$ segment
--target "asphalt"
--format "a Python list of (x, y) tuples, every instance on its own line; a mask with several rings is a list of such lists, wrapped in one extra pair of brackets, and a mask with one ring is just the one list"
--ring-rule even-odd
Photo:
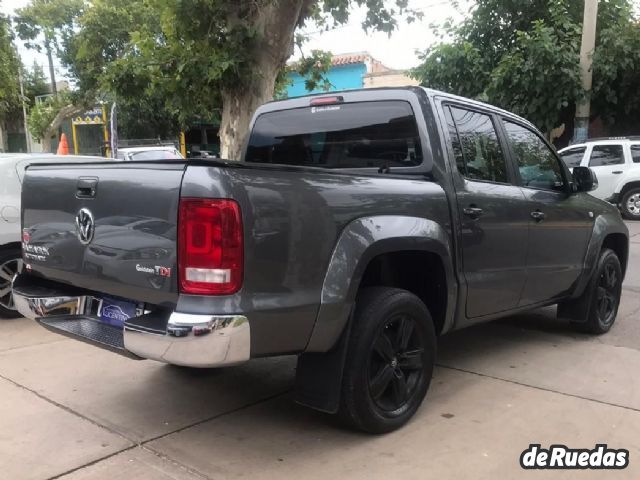
[[(297, 406), (292, 400), (295, 358), (258, 359), (238, 367), (216, 370), (190, 370), (147, 361), (130, 360), (50, 333), (24, 318), (0, 322), (0, 476), (9, 480), (58, 478), (71, 479), (272, 479), (293, 478), (413, 479), (606, 478), (640, 478), (640, 222), (629, 224), (632, 235), (630, 259), (618, 320), (610, 333), (599, 338), (575, 333), (568, 325), (555, 319), (555, 309), (549, 308), (452, 333), (439, 341), (439, 363), (426, 401), (413, 420), (402, 430), (383, 436), (369, 436), (346, 430), (332, 417)], [(519, 465), (520, 453), (535, 442), (547, 446), (561, 443), (573, 448), (591, 448), (600, 443), (629, 450), (631, 459), (626, 470), (523, 471)]]

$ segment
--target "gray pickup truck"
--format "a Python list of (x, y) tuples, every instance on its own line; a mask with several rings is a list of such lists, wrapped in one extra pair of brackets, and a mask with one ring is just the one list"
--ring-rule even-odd
[(295, 397), (299, 403), (330, 413), (340, 412), (354, 427), (370, 432), (388, 432), (401, 426), (416, 412), (427, 392), (435, 362), (437, 336), (459, 328), (541, 306), (559, 304), (559, 316), (596, 335), (609, 331), (616, 317), (628, 253), (628, 232), (616, 208), (585, 193), (598, 184), (588, 167), (576, 167), (571, 175), (541, 134), (530, 123), (510, 113), (475, 101), (417, 87), (351, 91), (267, 103), (256, 111), (242, 162), (206, 160), (31, 166), (24, 180), (22, 207), (24, 269), (12, 282), (17, 310), (52, 330), (137, 359), (151, 359), (189, 367), (222, 367), (265, 356), (298, 355)]

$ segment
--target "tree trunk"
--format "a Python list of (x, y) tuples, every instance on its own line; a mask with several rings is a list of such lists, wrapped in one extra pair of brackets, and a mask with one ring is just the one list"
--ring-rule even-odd
[[(308, 0), (279, 0), (257, 10), (251, 22), (258, 35), (259, 40), (255, 42), (249, 54), (254, 72), (252, 76), (244, 79), (235, 86), (223, 89), (222, 94), (222, 115), (219, 135), (220, 139), (222, 158), (240, 161), (243, 147), (247, 139), (250, 120), (257, 107), (272, 99), (277, 75), (293, 52), (295, 28), (299, 25), (301, 16), (307, 15), (307, 9), (312, 2)], [(232, 24), (238, 19), (230, 17), (227, 21)]]
[(43, 152), (48, 153), (52, 153), (51, 148), (52, 143), (51, 138), (56, 135), (59, 128), (64, 120), (72, 116), (85, 110), (83, 106), (67, 105), (61, 108), (47, 128), (46, 132), (44, 134), (43, 138), (41, 138)]
[(55, 96), (57, 96), (57, 84), (55, 74), (55, 70), (53, 62), (52, 53), (51, 41), (48, 36), (45, 36), (45, 46), (48, 59), (50, 78), (51, 89), (51, 93)]
[(223, 105), (220, 129), (221, 157), (232, 160), (241, 160), (242, 150), (247, 139), (250, 121), (257, 107), (272, 99), (277, 74), (255, 79), (251, 89), (243, 90), (223, 90)]

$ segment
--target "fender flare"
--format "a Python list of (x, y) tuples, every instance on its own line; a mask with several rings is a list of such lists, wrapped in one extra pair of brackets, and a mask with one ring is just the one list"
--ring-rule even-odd
[[(597, 264), (598, 258), (605, 238), (611, 234), (621, 234), (628, 238), (628, 230), (625, 225), (621, 222), (617, 212), (607, 212), (597, 216), (594, 222), (592, 233), (585, 256), (583, 266), (584, 264), (583, 272), (576, 282), (571, 298), (576, 298), (580, 296), (586, 287)], [(626, 262), (622, 267), (624, 272), (626, 272)], [(628, 245), (627, 247), (627, 262), (628, 260)]]
[(352, 221), (345, 227), (337, 241), (328, 265), (322, 289), (321, 302), (314, 327), (306, 351), (310, 352), (325, 352), (331, 349), (338, 340), (348, 321), (362, 277), (369, 262), (378, 255), (392, 252), (413, 250), (430, 252), (439, 256), (444, 266), (447, 286), (447, 315), (444, 330), (449, 329), (453, 320), (454, 307), (457, 295), (457, 286), (454, 273), (450, 236), (442, 226), (434, 221), (418, 217), (389, 215), (362, 217)]

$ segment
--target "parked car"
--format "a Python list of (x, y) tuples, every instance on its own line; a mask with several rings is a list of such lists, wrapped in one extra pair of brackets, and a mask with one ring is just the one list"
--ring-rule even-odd
[[(594, 188), (594, 176), (588, 167), (575, 167), (572, 176), (543, 137), (527, 120), (489, 105), (427, 89), (414, 87), (360, 90), (290, 99), (266, 104), (256, 111), (242, 162), (207, 160), (147, 162), (117, 168), (112, 165), (32, 166), (27, 171), (22, 209), (25, 269), (13, 282), (18, 311), (53, 331), (126, 355), (192, 367), (224, 367), (259, 357), (298, 354), (296, 401), (331, 414), (340, 411), (353, 426), (369, 432), (388, 432), (401, 426), (416, 412), (427, 392), (436, 359), (436, 337), (451, 330), (546, 305), (559, 304), (559, 314), (581, 330), (596, 334), (606, 333), (615, 322), (628, 255), (628, 231), (616, 207), (586, 194)], [(79, 190), (78, 180), (92, 177), (94, 189)]]
[(143, 146), (118, 148), (117, 153), (117, 158), (124, 161), (137, 161), (160, 160), (176, 160), (184, 158), (178, 150), (172, 145), (164, 145), (160, 146)]
[(0, 318), (10, 318), (19, 316), (14, 306), (11, 291), (11, 281), (22, 265), (20, 214), (21, 185), (26, 167), (31, 164), (42, 163), (54, 163), (63, 161), (67, 163), (87, 163), (95, 161), (102, 161), (106, 159), (99, 157), (77, 156), (66, 156), (62, 158), (54, 154), (7, 154), (0, 154)]
[(593, 139), (584, 143), (572, 145), (559, 151), (560, 156), (569, 168), (577, 166), (587, 166), (593, 169), (596, 174), (599, 186), (591, 194), (597, 197), (606, 200), (619, 206), (624, 217), (631, 220), (640, 220), (640, 137), (615, 137), (617, 138)]

